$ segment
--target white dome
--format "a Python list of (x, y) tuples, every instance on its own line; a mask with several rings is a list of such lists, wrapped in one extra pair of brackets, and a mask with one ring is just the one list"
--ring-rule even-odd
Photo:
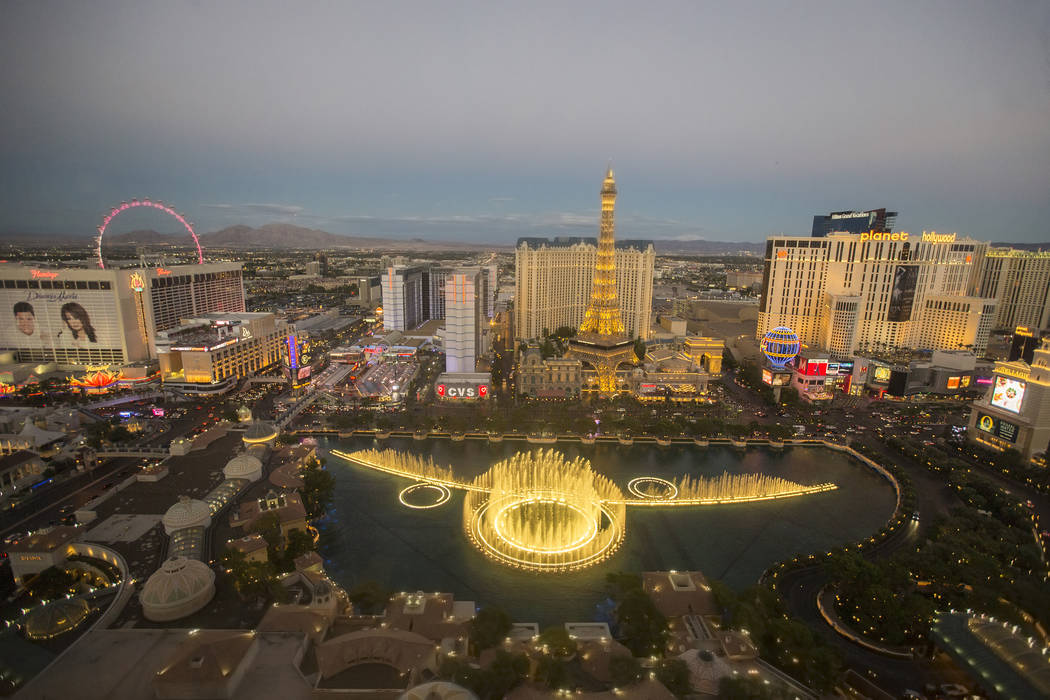
[(242, 439), (246, 444), (254, 444), (274, 441), (278, 435), (278, 432), (275, 426), (271, 423), (264, 421), (253, 421), (244, 432)]
[(255, 481), (262, 477), (262, 463), (260, 459), (250, 454), (242, 454), (231, 459), (224, 468), (224, 475), (226, 479), (244, 478), (251, 481)]
[(420, 685), (408, 690), (400, 696), (399, 700), (477, 700), (477, 696), (471, 691), (451, 682), (435, 681)]
[(179, 501), (170, 507), (162, 519), (166, 534), (170, 534), (177, 530), (190, 527), (208, 527), (211, 522), (211, 514), (209, 506), (205, 502), (185, 497), (180, 497)]
[(202, 562), (181, 557), (177, 557), (165, 561), (160, 568), (150, 576), (143, 587), (140, 597), (144, 615), (149, 620), (160, 622), (178, 619), (197, 611), (211, 600), (215, 592), (214, 585), (215, 573)]

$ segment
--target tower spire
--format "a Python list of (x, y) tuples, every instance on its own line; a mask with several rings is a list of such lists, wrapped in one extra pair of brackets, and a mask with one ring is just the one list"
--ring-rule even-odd
[(615, 271), (615, 233), (614, 210), (617, 192), (613, 172), (610, 164), (601, 189), (601, 212), (600, 229), (595, 267), (593, 277), (591, 298), (580, 329), (580, 333), (595, 333), (601, 336), (623, 336), (624, 328), (620, 314)]
[(570, 343), (568, 356), (577, 358), (595, 368), (598, 381), (598, 390), (603, 394), (611, 396), (618, 391), (617, 367), (622, 364), (630, 364), (634, 362), (633, 342), (626, 335), (621, 316), (617, 291), (614, 212), (617, 191), (613, 171), (610, 163), (600, 192), (601, 202), (600, 229), (592, 285), (591, 297), (577, 336)]

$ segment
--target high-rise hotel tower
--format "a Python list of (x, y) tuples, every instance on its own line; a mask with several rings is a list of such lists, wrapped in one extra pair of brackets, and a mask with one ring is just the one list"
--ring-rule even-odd
[(985, 349), (995, 318), (996, 300), (971, 296), (988, 244), (947, 234), (926, 233), (914, 237), (905, 232), (871, 232), (862, 234), (832, 233), (820, 238), (774, 237), (767, 240), (762, 295), (760, 301), (757, 337), (778, 326), (791, 327), (803, 343), (838, 356), (907, 350), (971, 350), (980, 354)]
[(607, 185), (603, 183), (601, 233), (608, 231), (604, 261), (599, 261), (602, 243), (592, 238), (575, 237), (543, 238), (519, 238), (516, 251), (516, 290), (514, 308), (515, 337), (518, 341), (539, 338), (545, 329), (552, 332), (561, 327), (581, 328), (591, 299), (598, 266), (610, 273), (613, 284), (604, 280), (599, 284), (605, 292), (613, 289), (623, 333), (631, 338), (648, 339), (652, 299), (655, 253), (651, 240), (614, 240), (613, 221), (616, 189), (610, 168)]

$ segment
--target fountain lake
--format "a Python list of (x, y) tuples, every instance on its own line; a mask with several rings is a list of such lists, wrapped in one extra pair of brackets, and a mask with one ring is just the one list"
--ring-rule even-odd
[[(454, 593), (456, 599), (500, 606), (516, 620), (546, 625), (598, 619), (606, 574), (619, 571), (697, 570), (740, 589), (756, 582), (765, 569), (780, 560), (823, 551), (873, 535), (894, 512), (894, 489), (885, 479), (848, 455), (821, 447), (749, 448), (745, 451), (724, 446), (583, 444), (570, 442), (539, 446), (517, 441), (502, 442), (357, 438), (319, 441), (318, 451), (337, 480), (329, 515), (317, 525), (321, 536), (319, 550), (330, 577), (347, 589), (370, 579), (393, 591), (438, 591)], [(435, 509), (413, 510), (399, 504), (398, 493), (414, 481), (358, 467), (328, 453), (329, 448), (350, 451), (372, 447), (393, 449), (433, 458), (437, 464), (451, 466), (460, 477), (471, 478), (517, 452), (555, 448), (570, 459), (580, 455), (590, 461), (593, 470), (613, 480), (624, 492), (630, 478), (653, 475), (676, 482), (681, 476), (716, 477), (725, 472), (733, 474), (761, 473), (805, 484), (834, 481), (838, 490), (775, 501), (696, 507), (629, 507), (626, 516), (626, 540), (609, 559), (579, 571), (544, 573), (516, 570), (491, 560), (472, 546), (462, 529), (463, 491), (453, 491), (450, 501)]]

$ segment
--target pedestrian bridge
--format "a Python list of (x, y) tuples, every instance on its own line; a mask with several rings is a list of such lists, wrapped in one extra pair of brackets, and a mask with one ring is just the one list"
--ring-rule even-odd
[(163, 458), (169, 456), (169, 449), (162, 447), (137, 447), (139, 448), (117, 449), (113, 449), (98, 451), (95, 456), (99, 459), (103, 459), (123, 457)]

